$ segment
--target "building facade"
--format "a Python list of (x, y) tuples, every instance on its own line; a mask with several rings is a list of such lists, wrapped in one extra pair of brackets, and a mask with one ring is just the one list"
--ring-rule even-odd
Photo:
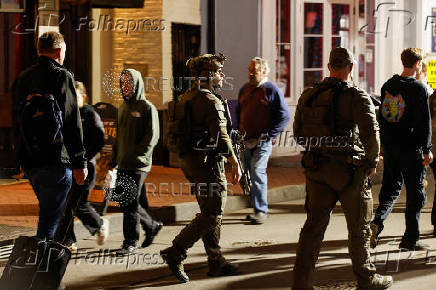
[[(216, 51), (220, 51), (229, 56), (232, 64), (226, 65), (226, 73), (233, 77), (234, 90), (222, 91), (227, 98), (235, 100), (239, 89), (247, 79), (247, 66), (250, 59), (256, 55), (268, 59), (272, 69), (269, 78), (281, 88), (293, 115), (299, 97), (304, 89), (312, 86), (328, 75), (327, 65), (330, 49), (340, 46), (352, 50), (357, 62), (352, 75), (352, 81), (372, 95), (379, 95), (382, 84), (395, 73), (400, 73), (402, 68), (400, 57), (401, 51), (406, 47), (421, 47), (430, 55), (431, 41), (430, 28), (425, 26), (432, 5), (436, 7), (435, 1), (429, 0), (408, 1), (404, 0), (385, 1), (381, 0), (240, 0), (236, 2), (229, 0), (221, 0), (215, 2), (216, 20), (215, 37)], [(273, 155), (287, 155), (298, 154), (300, 150), (292, 140), (292, 117), (290, 124), (273, 151)]]
[[(0, 0), (0, 54), (5, 57), (0, 58), (0, 167), (13, 167), (11, 137), (11, 85), (17, 75), (36, 60), (35, 39), (46, 30), (57, 30), (64, 34), (68, 47), (65, 65), (75, 74), (75, 78), (85, 83), (90, 93), (90, 103), (107, 102), (117, 106), (122, 100), (120, 95), (118, 77), (122, 69), (129, 67), (139, 70), (143, 74), (148, 99), (161, 111), (161, 118), (164, 123), (167, 102), (182, 92), (188, 86), (182, 78), (188, 75), (184, 64), (187, 58), (209, 52), (223, 52), (228, 58), (224, 71), (228, 77), (222, 92), (234, 107), (239, 90), (247, 80), (247, 69), (249, 60), (256, 55), (268, 59), (271, 67), (269, 79), (276, 83), (283, 92), (292, 114), (304, 88), (312, 86), (328, 75), (327, 65), (329, 52), (335, 46), (347, 47), (353, 52), (357, 61), (353, 74), (353, 83), (378, 96), (382, 84), (393, 74), (401, 71), (400, 52), (406, 47), (423, 47), (429, 58), (436, 60), (436, 0), (392, 0), (182, 0), (134, 0), (122, 1), (100, 0)], [(298, 154), (300, 150), (292, 140), (292, 117), (290, 124), (273, 150), (273, 156)]]

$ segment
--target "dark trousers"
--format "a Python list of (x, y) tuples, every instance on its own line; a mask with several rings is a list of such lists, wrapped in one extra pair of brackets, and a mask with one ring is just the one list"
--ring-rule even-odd
[[(436, 190), (435, 188), (433, 204), (431, 215), (431, 222), (434, 227), (436, 227)], [(431, 167), (434, 177), (435, 181), (436, 184), (436, 161), (435, 161), (430, 164), (430, 168)]]
[(173, 246), (166, 250), (168, 258), (173, 261), (180, 262), (186, 258), (187, 250), (193, 246), (199, 239), (202, 239), (208, 258), (209, 267), (216, 267), (225, 263), (225, 259), (222, 254), (220, 244), (219, 246), (222, 222), (222, 216), (227, 198), (227, 184), (224, 165), (224, 161), (211, 158), (205, 160), (204, 155), (198, 154), (186, 154), (182, 159), (182, 169), (185, 176), (191, 183), (191, 192), (195, 192), (200, 211), (192, 221), (182, 229), (182, 230), (173, 240)]
[(92, 236), (100, 229), (102, 222), (100, 215), (96, 211), (90, 204), (88, 200), (90, 193), (94, 186), (96, 174), (95, 173), (95, 165), (89, 161), (87, 165), (88, 169), (88, 176), (83, 185), (78, 185), (74, 181), (70, 192), (64, 218), (61, 223), (62, 230), (61, 233), (66, 233), (65, 243), (70, 244), (76, 242), (76, 237), (74, 231), (74, 226), (73, 222), (74, 216), (78, 217)]
[(405, 217), (406, 223), (406, 229), (403, 237), (403, 241), (415, 243), (419, 238), (419, 219), (422, 207), (424, 206), (426, 200), (426, 196), (424, 188), (424, 182), (426, 174), (426, 168), (422, 165), (423, 158), (421, 149), (408, 151), (398, 148), (385, 148), (384, 157), (384, 168), (382, 186), (379, 195), (379, 205), (376, 211), (375, 217), (373, 222), (378, 225), (380, 232), (383, 228), (383, 222), (391, 212), (401, 192), (401, 188), (404, 180), (407, 192)]
[(64, 210), (65, 201), (72, 184), (72, 170), (61, 164), (57, 164), (36, 168), (25, 171), (39, 202), (39, 216), (37, 233), (37, 237), (44, 239), (53, 239)]
[(156, 226), (156, 223), (146, 210), (148, 207), (148, 203), (146, 193), (144, 186), (144, 182), (148, 172), (134, 171), (128, 171), (120, 170), (118, 174), (124, 174), (130, 176), (135, 182), (137, 186), (137, 196), (136, 200), (130, 203), (129, 205), (122, 208), (123, 212), (123, 223), (124, 245), (128, 246), (131, 245), (135, 245), (139, 239), (139, 229), (138, 220), (141, 225), (144, 231), (149, 232)]

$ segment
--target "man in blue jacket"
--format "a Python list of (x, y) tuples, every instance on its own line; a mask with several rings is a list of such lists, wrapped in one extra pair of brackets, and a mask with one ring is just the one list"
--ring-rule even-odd
[(272, 146), (277, 136), (283, 131), (290, 119), (290, 115), (288, 107), (284, 99), (283, 93), (279, 90), (275, 84), (267, 80), (269, 69), (267, 61), (261, 57), (256, 57), (251, 60), (248, 69), (248, 74), (249, 82), (242, 87), (239, 93), (237, 112), (239, 128), (242, 133), (245, 134), (245, 143), (247, 149), (245, 152), (245, 162), (249, 170), (252, 182), (252, 187), (250, 193), (251, 198), (254, 209), (254, 214), (246, 217), (254, 224), (262, 224), (267, 218), (268, 209), (267, 196), (267, 177), (266, 170), (269, 157), (272, 151)]

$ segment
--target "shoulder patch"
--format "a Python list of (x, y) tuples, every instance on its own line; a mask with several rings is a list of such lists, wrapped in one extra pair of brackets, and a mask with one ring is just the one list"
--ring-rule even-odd
[(388, 122), (393, 123), (398, 123), (403, 116), (406, 108), (406, 105), (404, 100), (401, 94), (399, 93), (395, 96), (391, 94), (387, 91), (385, 91), (385, 97), (382, 104), (380, 105), (382, 106), (381, 110), (381, 114)]

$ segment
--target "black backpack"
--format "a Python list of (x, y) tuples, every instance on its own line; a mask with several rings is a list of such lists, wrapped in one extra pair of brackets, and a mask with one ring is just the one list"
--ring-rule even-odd
[(53, 95), (51, 94), (29, 94), (26, 98), (22, 110), (20, 122), (20, 128), (23, 141), (27, 151), (32, 159), (41, 159), (55, 150), (59, 150), (63, 143), (63, 136), (61, 131), (63, 124), (62, 117), (62, 113)]
[(193, 146), (192, 133), (192, 121), (191, 119), (192, 109), (191, 105), (192, 101), (192, 95), (187, 92), (183, 95), (179, 96), (177, 100), (171, 101), (168, 104), (168, 118), (166, 138), (166, 145), (169, 151), (178, 154), (179, 156), (187, 153), (192, 150)]

